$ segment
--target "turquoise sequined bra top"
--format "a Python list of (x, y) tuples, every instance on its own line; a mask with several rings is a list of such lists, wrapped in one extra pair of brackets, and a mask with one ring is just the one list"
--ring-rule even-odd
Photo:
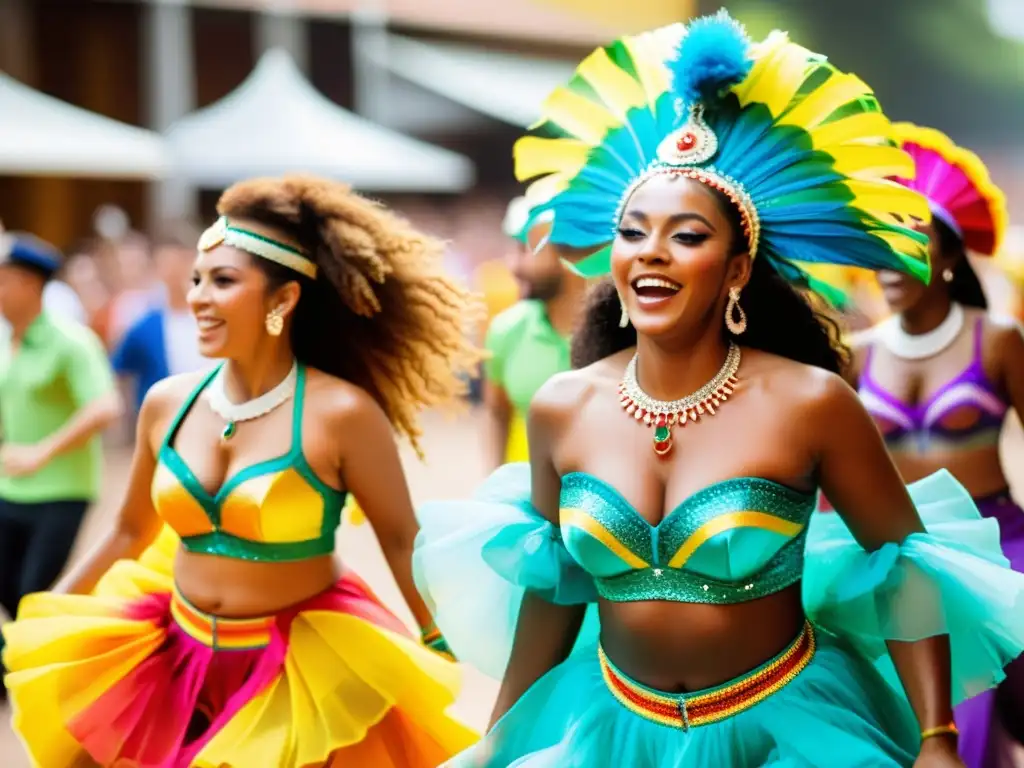
[(815, 506), (815, 497), (763, 478), (745, 477), (718, 482), (685, 499), (656, 526), (649, 524), (617, 490), (593, 475), (577, 472), (563, 476), (560, 506), (561, 537), (569, 554), (593, 577), (599, 596), (612, 601), (667, 600), (681, 602), (732, 604), (759, 598), (784, 589), (801, 580), (808, 521)]

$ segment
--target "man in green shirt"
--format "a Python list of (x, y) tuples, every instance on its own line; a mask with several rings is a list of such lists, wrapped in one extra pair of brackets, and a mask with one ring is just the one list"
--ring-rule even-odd
[(0, 605), (13, 618), (23, 595), (49, 588), (65, 566), (89, 503), (97, 497), (101, 480), (101, 430), (120, 416), (121, 404), (103, 345), (91, 330), (75, 322), (52, 317), (42, 310), (43, 290), (48, 280), (61, 267), (62, 259), (56, 248), (31, 236), (0, 233), (0, 311), (11, 328), (0, 341), (0, 428), (3, 440), (0, 449)]
[(524, 461), (528, 459), (525, 422), (531, 400), (536, 392), (552, 375), (570, 369), (570, 335), (582, 308), (587, 284), (585, 280), (566, 269), (561, 260), (578, 255), (549, 243), (550, 221), (542, 218), (527, 226), (528, 210), (522, 197), (510, 203), (504, 231), (517, 242), (513, 271), (524, 288), (524, 298), (494, 318), (488, 330), (485, 347), (491, 354), (484, 367), (484, 402), (489, 415), (489, 462), (492, 469), (505, 462)]

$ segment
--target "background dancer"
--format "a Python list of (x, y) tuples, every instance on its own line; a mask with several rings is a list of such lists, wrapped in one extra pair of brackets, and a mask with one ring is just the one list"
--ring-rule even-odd
[(102, 459), (101, 431), (120, 417), (121, 404), (103, 345), (91, 330), (76, 321), (52, 316), (43, 306), (46, 283), (62, 266), (61, 254), (51, 245), (24, 233), (0, 234), (0, 311), (10, 328), (0, 344), (0, 425), (3, 431), (3, 445), (0, 449), (0, 606), (13, 618), (24, 595), (49, 588), (64, 569), (88, 507), (99, 493)]
[[(1024, 572), (1024, 511), (1011, 497), (999, 450), (1000, 434), (1011, 410), (1024, 411), (1024, 337), (1016, 323), (989, 315), (987, 299), (966, 255), (968, 250), (984, 257), (998, 252), (1006, 225), (1005, 200), (978, 157), (935, 130), (897, 123), (896, 136), (915, 161), (916, 178), (902, 182), (926, 196), (931, 207), (932, 221), (920, 227), (929, 237), (933, 278), (927, 285), (894, 272), (881, 272), (879, 280), (894, 316), (858, 338), (853, 377), (859, 384), (861, 399), (877, 421), (896, 464), (906, 482), (913, 482), (945, 468), (969, 490), (983, 515), (999, 521), (1003, 550), (1015, 570)], [(999, 688), (962, 705), (957, 712), (962, 754), (971, 768), (993, 765), (1000, 747), (992, 746), (989, 760), (990, 724), (1002, 722), (1018, 742), (1024, 740), (1024, 659), (1009, 667), (1007, 681)], [(994, 706), (1003, 714), (993, 718)]]
[(506, 461), (525, 461), (528, 455), (524, 417), (534, 394), (552, 376), (570, 368), (570, 337), (582, 309), (586, 280), (565, 267), (561, 258), (571, 256), (571, 251), (552, 244), (549, 238), (551, 226), (549, 221), (528, 222), (528, 205), (525, 198), (518, 198), (510, 204), (506, 221), (507, 233), (519, 243), (513, 271), (525, 291), (524, 298), (494, 318), (488, 330), (485, 346), (491, 356), (485, 361), (484, 401), (490, 418), (488, 426), (490, 469), (496, 468)]

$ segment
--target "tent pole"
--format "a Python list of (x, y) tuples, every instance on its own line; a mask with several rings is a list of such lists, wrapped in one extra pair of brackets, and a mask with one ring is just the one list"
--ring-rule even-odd
[[(196, 78), (193, 45), (192, 12), (184, 0), (157, 0), (146, 5), (143, 16), (143, 39), (147, 42), (143, 47), (143, 68), (147, 78), (146, 92), (148, 103), (150, 128), (162, 133), (176, 120), (191, 112), (196, 106)], [(196, 190), (178, 175), (174, 167), (165, 179), (151, 185), (149, 206), (151, 224), (182, 219), (191, 220), (199, 213)]]
[(383, 0), (361, 0), (351, 17), (352, 41), (352, 64), (354, 91), (354, 105), (356, 113), (381, 125), (389, 125), (389, 89), (390, 75), (386, 66), (388, 51), (387, 12)]

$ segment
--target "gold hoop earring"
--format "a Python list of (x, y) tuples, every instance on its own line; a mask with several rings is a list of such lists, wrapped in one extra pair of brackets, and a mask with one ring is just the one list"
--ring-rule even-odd
[(630, 321), (624, 301), (620, 293), (619, 298), (621, 311), (619, 323), (619, 328), (625, 328), (629, 326)]
[(265, 326), (268, 334), (274, 337), (278, 336), (282, 333), (284, 324), (282, 315), (279, 309), (275, 308), (266, 315), (265, 322)]
[[(744, 333), (747, 327), (747, 318), (745, 312), (739, 303), (740, 291), (739, 287), (734, 286), (729, 289), (729, 298), (725, 312), (725, 324), (731, 334), (739, 336)], [(733, 317), (738, 313), (738, 318)]]
[(947, 283), (951, 283), (954, 278), (954, 274), (952, 268), (947, 268), (943, 270), (942, 275), (943, 280)]

